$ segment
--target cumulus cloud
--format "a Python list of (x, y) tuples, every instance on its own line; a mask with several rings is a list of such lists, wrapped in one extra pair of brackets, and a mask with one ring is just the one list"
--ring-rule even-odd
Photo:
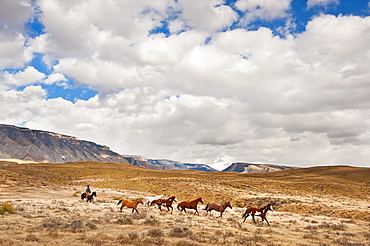
[(45, 76), (43, 73), (41, 73), (31, 66), (28, 66), (24, 71), (20, 71), (14, 74), (7, 72), (2, 73), (4, 74), (0, 74), (0, 80), (3, 84), (13, 87), (23, 86), (26, 85), (30, 85), (41, 81)]
[(1, 2), (0, 15), (0, 26), (14, 30), (20, 32), (24, 29), (24, 25), (31, 16), (33, 10), (31, 2), (31, 0), (4, 0)]
[(332, 4), (339, 4), (339, 0), (308, 0), (307, 3), (307, 7), (310, 8), (315, 6), (320, 5), (326, 6)]
[[(36, 2), (41, 12), (40, 17), (46, 32), (32, 39), (18, 31), (0, 30), (0, 63), (0, 68), (19, 67), (17, 72), (3, 70), (0, 75), (1, 120), (6, 123), (62, 133), (103, 144), (122, 154), (137, 154), (152, 158), (166, 158), (180, 161), (213, 164), (220, 169), (234, 161), (268, 162), (301, 166), (320, 164), (367, 163), (366, 154), (370, 138), (369, 83), (370, 17), (321, 15), (313, 17), (303, 32), (295, 35), (278, 36), (269, 28), (263, 27), (253, 30), (231, 27), (237, 22), (249, 23), (256, 20), (290, 19), (291, 0), (270, 1), (238, 0), (234, 6), (227, 6), (224, 1), (104, 1), (100, 0), (80, 1), (56, 1), (41, 0)], [(75, 86), (83, 86), (100, 92), (90, 99), (71, 102), (62, 98), (47, 99), (47, 90), (33, 83), (66, 86), (70, 77)], [(44, 74), (31, 66), (32, 52), (40, 53), (52, 74)], [(164, 33), (155, 33), (156, 28), (165, 28)], [(353, 162), (347, 156), (353, 156)]]
[(244, 24), (248, 24), (253, 21), (258, 20), (265, 20), (270, 21), (276, 19), (284, 18), (288, 16), (288, 12), (290, 8), (290, 4), (291, 0), (279, 0), (269, 1), (263, 0), (265, 1), (257, 0), (238, 0), (235, 4), (236, 8), (246, 13), (244, 17), (241, 22)]

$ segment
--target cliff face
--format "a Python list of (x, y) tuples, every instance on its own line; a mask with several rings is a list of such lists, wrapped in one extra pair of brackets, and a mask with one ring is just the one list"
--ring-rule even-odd
[(127, 159), (120, 155), (110, 150), (109, 147), (96, 144), (92, 142), (80, 140), (74, 137), (44, 131), (32, 130), (9, 125), (0, 125), (0, 159), (16, 159), (33, 161), (38, 162), (50, 162), (57, 163), (81, 161), (98, 161), (111, 162), (130, 163)]

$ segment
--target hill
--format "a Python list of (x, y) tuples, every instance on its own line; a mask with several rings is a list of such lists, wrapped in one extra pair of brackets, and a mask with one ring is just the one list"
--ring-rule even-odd
[(1, 170), (13, 173), (29, 180), (40, 180), (51, 183), (63, 185), (83, 185), (89, 183), (97, 187), (115, 188), (170, 195), (174, 193), (184, 199), (199, 196), (219, 200), (229, 199), (242, 204), (247, 204), (245, 200), (238, 200), (239, 192), (245, 193), (252, 192), (281, 192), (294, 195), (311, 194), (333, 195), (351, 197), (367, 197), (370, 192), (370, 185), (369, 181), (370, 169), (344, 166), (319, 167), (295, 169), (276, 172), (250, 174), (233, 172), (204, 172), (192, 170), (178, 170), (162, 171), (152, 170), (123, 163), (95, 162), (74, 162), (58, 164), (44, 163), (26, 164), (19, 164), (8, 162), (0, 162)]
[(223, 170), (223, 172), (230, 172), (249, 173), (262, 173), (279, 171), (284, 170), (295, 169), (295, 167), (284, 166), (271, 164), (256, 164), (241, 162), (237, 162), (239, 163), (234, 163), (230, 165), (230, 166)]

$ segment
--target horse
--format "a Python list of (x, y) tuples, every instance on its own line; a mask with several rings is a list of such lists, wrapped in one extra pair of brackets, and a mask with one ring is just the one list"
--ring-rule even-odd
[(167, 209), (167, 212), (169, 212), (171, 207), (171, 214), (173, 211), (172, 203), (177, 200), (176, 199), (175, 196), (171, 196), (170, 198), (166, 199), (158, 199), (154, 200), (150, 203), (150, 207), (151, 206), (155, 204), (157, 204), (159, 209), (160, 209), (161, 212), (162, 210), (161, 208), (163, 204)]
[(87, 199), (86, 202), (90, 202), (88, 201), (92, 202), (93, 198), (97, 196), (96, 192), (94, 192), (96, 191), (92, 192), (89, 196), (88, 193), (84, 192), (81, 194), (81, 200), (85, 199), (85, 198)]
[(199, 217), (199, 211), (198, 213), (197, 206), (200, 201), (202, 204), (204, 203), (201, 197), (198, 198), (194, 200), (189, 202), (187, 201), (183, 201), (179, 203), (177, 207), (180, 212), (184, 211), (186, 214), (186, 208), (189, 209), (194, 209), (198, 215)]
[(147, 196), (149, 197), (144, 197), (143, 199), (144, 203), (148, 205), (149, 207), (151, 202), (152, 203), (154, 200), (163, 199), (165, 199), (165, 195), (159, 195), (157, 196), (151, 197)]
[(222, 218), (222, 215), (226, 208), (229, 207), (231, 210), (232, 208), (232, 207), (230, 203), (230, 202), (223, 203), (219, 204), (217, 203), (211, 202), (207, 204), (204, 210), (206, 210), (207, 214), (213, 210), (220, 212), (220, 216), (218, 217)]
[(138, 204), (144, 204), (143, 200), (140, 198), (133, 201), (125, 200), (121, 200), (116, 204), (118, 205), (122, 203), (121, 208), (120, 206), (120, 211), (121, 213), (124, 206), (125, 208), (125, 206), (129, 208), (132, 208), (132, 214), (135, 210), (138, 214), (139, 213), (137, 209)]
[(271, 204), (267, 204), (267, 205), (261, 208), (250, 207), (248, 208), (247, 209), (243, 215), (242, 218), (244, 218), (243, 222), (245, 222), (246, 218), (250, 215), (251, 215), (254, 222), (256, 225), (256, 222), (254, 216), (260, 216), (262, 219), (261, 223), (262, 222), (265, 220), (269, 226), (269, 223), (267, 219), (266, 220), (266, 215), (269, 210), (272, 211), (273, 211), (272, 205)]

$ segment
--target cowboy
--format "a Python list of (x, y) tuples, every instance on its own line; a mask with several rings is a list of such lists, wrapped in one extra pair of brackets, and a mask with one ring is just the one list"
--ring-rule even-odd
[(85, 192), (86, 193), (86, 197), (90, 197), (89, 196), (91, 192), (90, 186), (88, 184)]

